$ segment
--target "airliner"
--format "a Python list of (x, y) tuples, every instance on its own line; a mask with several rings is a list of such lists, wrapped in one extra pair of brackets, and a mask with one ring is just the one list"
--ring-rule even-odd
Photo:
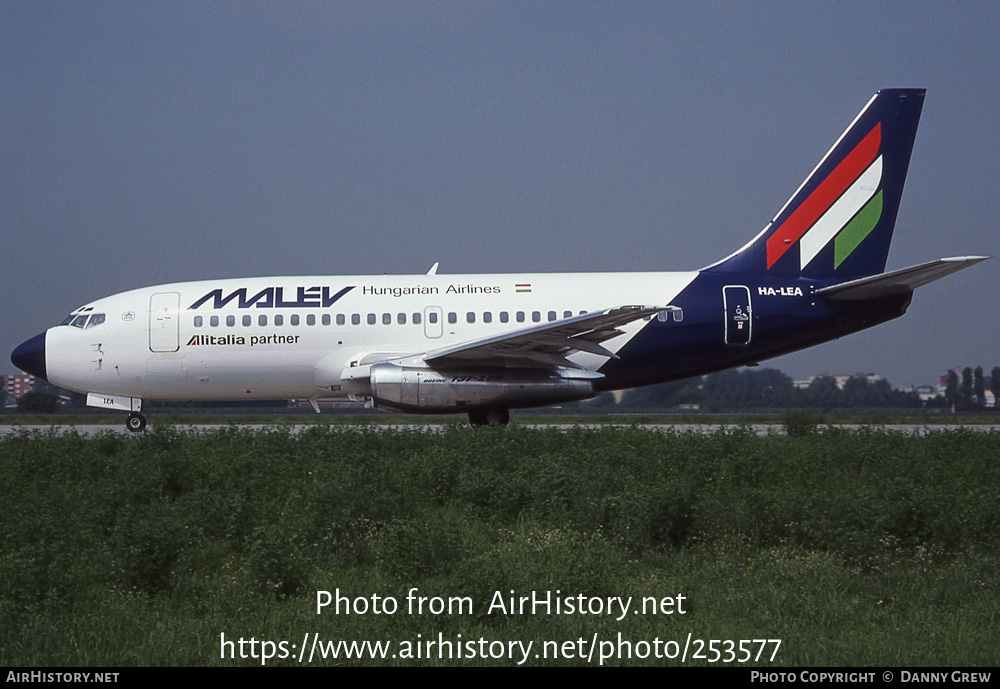
[(702, 270), (675, 272), (444, 275), (434, 266), (425, 274), (406, 276), (315, 276), (225, 279), (167, 284), (128, 291), (87, 303), (70, 313), (62, 323), (20, 344), (10, 356), (14, 366), (64, 388), (87, 394), (87, 405), (127, 412), (126, 428), (144, 430), (143, 404), (149, 401), (307, 399), (318, 413), (321, 398), (363, 398), (377, 408), (412, 413), (465, 413), (473, 425), (508, 423), (511, 410), (589, 399), (605, 391), (666, 382), (759, 362), (865, 329), (905, 314), (916, 288), (988, 258), (979, 256), (945, 258), (886, 273), (884, 269), (926, 90), (909, 88), (878, 91), (768, 225), (741, 249)]

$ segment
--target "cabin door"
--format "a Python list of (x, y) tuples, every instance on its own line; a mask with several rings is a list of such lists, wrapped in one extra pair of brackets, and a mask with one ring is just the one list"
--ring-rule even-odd
[(752, 320), (752, 307), (749, 288), (745, 286), (724, 286), (723, 291), (725, 331), (724, 336), (726, 345), (737, 346), (744, 346), (749, 344), (751, 340)]
[(175, 352), (179, 350), (179, 293), (173, 292), (153, 294), (150, 299), (149, 318), (149, 347), (151, 352)]

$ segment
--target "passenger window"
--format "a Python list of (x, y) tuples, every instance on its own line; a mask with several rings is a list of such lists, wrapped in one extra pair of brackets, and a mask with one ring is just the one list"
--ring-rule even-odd
[(201, 328), (203, 324), (203, 317), (201, 316), (196, 316), (194, 319), (194, 326), (198, 328)]
[(327, 326), (331, 325), (331, 318), (330, 314), (323, 314), (322, 319), (322, 325)]
[(252, 319), (250, 315), (244, 315), (242, 318), (242, 324), (244, 327), (248, 327), (252, 324)]
[(383, 313), (382, 316), (382, 321), (383, 325), (389, 325), (392, 323), (392, 319), (391, 314), (387, 313)]
[(675, 322), (682, 322), (684, 317), (683, 310), (679, 309), (673, 312), (673, 317)]
[(226, 325), (230, 327), (235, 326), (235, 316), (231, 315), (226, 317)]
[(299, 316), (296, 314), (294, 314), (290, 316), (290, 325), (293, 326), (298, 326), (299, 324)]
[(405, 325), (406, 323), (406, 314), (404, 313), (398, 313), (397, 316), (397, 323), (401, 325)]
[(258, 325), (261, 326), (267, 326), (267, 315), (263, 314), (262, 314), (258, 316)]
[(420, 325), (422, 320), (421, 316), (421, 312), (414, 312), (412, 315), (412, 323), (416, 325)]
[(352, 314), (352, 318), (351, 319), (352, 325), (359, 325), (361, 322), (360, 314), (354, 313), (356, 314)]
[(563, 318), (568, 318), (572, 317), (572, 312), (568, 310), (563, 312)]
[(454, 312), (449, 312), (448, 315), (448, 322), (449, 324), (453, 324), (457, 323), (457, 314)]
[(432, 312), (428, 314), (429, 322), (435, 325), (438, 321), (438, 315), (436, 312)]
[(549, 311), (548, 314), (548, 321), (552, 322), (556, 320), (557, 319), (557, 315), (555, 311)]
[(367, 316), (367, 322), (370, 326), (376, 324), (377, 320), (376, 314), (370, 312)]
[(315, 320), (315, 315), (313, 314), (308, 314), (306, 317), (306, 325), (310, 326), (314, 326), (316, 321)]
[(508, 312), (504, 311), (502, 311), (499, 315), (499, 319), (501, 323), (507, 323), (509, 320), (509, 316)]
[(516, 322), (521, 323), (525, 322), (525, 314), (523, 311), (520, 311), (516, 312)]
[(533, 311), (532, 314), (532, 321), (536, 323), (540, 322), (541, 320), (541, 315), (539, 311)]
[(217, 327), (219, 324), (219, 317), (214, 315), (210, 317), (210, 326), (213, 327)]
[(475, 312), (467, 312), (467, 323), (468, 323), (472, 324), (476, 322)]
[(490, 312), (484, 312), (483, 315), (483, 322), (486, 323), (492, 323), (492, 313)]
[(283, 324), (283, 316), (284, 315), (278, 314), (274, 316), (274, 325), (277, 326), (282, 326)]
[(336, 324), (341, 326), (346, 324), (346, 319), (345, 314), (337, 314), (336, 319)]

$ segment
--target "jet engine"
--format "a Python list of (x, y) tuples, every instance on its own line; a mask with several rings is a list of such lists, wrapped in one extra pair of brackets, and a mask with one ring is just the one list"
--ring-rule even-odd
[(399, 411), (435, 413), (460, 412), (479, 409), (531, 407), (587, 399), (595, 396), (594, 381), (602, 376), (591, 371), (562, 369), (558, 370), (509, 369), (457, 370), (440, 371), (422, 367), (383, 362), (371, 365), (369, 378), (372, 398), (377, 407)]

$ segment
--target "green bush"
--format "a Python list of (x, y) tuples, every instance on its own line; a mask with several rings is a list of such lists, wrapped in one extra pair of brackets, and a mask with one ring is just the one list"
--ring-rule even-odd
[[(0, 664), (111, 665), (220, 662), (211, 641), (219, 632), (300, 639), (317, 589), (404, 596), (412, 586), (429, 595), (469, 596), (477, 603), (473, 616), (435, 619), (360, 616), (319, 619), (340, 639), (429, 633), (568, 639), (603, 634), (664, 635), (663, 620), (514, 617), (485, 613), (490, 597), (537, 590), (601, 596), (688, 594), (694, 611), (683, 627), (707, 638), (765, 634), (788, 639), (778, 664), (986, 664), (996, 617), (1000, 543), (1000, 432), (935, 431), (923, 437), (869, 429), (847, 431), (811, 426), (805, 436), (757, 435), (745, 427), (725, 428), (706, 435), (634, 429), (449, 428), (441, 432), (313, 427), (297, 434), (285, 429), (183, 432), (163, 427), (139, 436), (14, 433), (0, 441)], [(883, 633), (886, 627), (936, 635), (936, 651), (900, 648)], [(822, 629), (838, 630), (819, 647), (807, 643)]]
[(790, 411), (782, 415), (782, 425), (786, 434), (791, 437), (803, 437), (810, 436), (816, 433), (818, 426), (823, 422), (822, 418), (808, 412), (802, 411)]

